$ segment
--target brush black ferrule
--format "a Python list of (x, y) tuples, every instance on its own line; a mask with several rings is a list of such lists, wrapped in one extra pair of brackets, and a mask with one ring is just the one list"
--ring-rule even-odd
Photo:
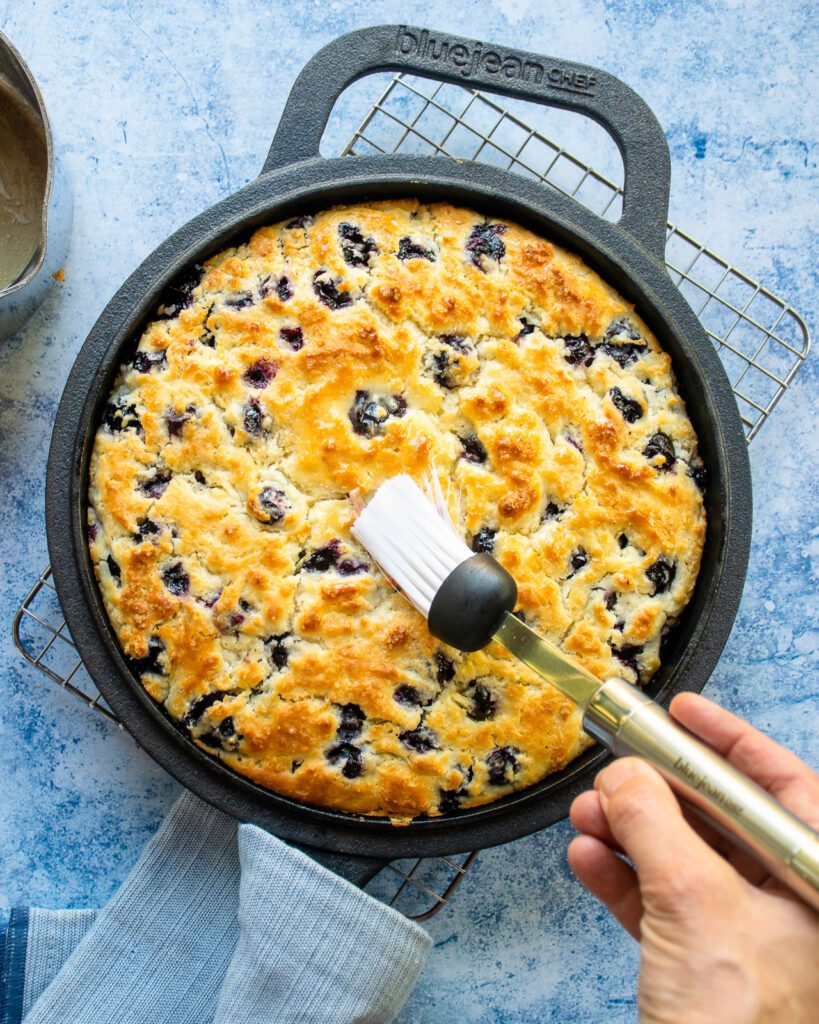
[(428, 617), (429, 632), (445, 643), (464, 652), (476, 651), (487, 645), (502, 622), (505, 614), (513, 609), (517, 600), (517, 586), (511, 575), (489, 554), (479, 553), (460, 564), (442, 583), (431, 604)]

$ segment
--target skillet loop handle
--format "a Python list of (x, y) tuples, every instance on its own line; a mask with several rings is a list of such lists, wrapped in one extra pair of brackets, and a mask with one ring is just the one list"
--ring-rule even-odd
[(292, 844), (322, 866), (355, 885), (362, 888), (377, 874), (389, 864), (389, 860), (362, 855), (342, 854), (328, 850), (296, 844)]
[(664, 257), (670, 182), (669, 149), (659, 123), (647, 104), (621, 80), (593, 67), (480, 42), (412, 26), (385, 25), (354, 31), (326, 45), (307, 63), (292, 88), (261, 174), (319, 156), (320, 143), (336, 99), (354, 81), (377, 70), (402, 72), (523, 99), (582, 113), (602, 125), (615, 141), (623, 159), (625, 179), (622, 215), (619, 224), (655, 258)]

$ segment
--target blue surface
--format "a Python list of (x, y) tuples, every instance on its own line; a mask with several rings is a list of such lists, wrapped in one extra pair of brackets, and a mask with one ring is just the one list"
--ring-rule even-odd
[[(672, 218), (812, 317), (816, 301), (817, 25), (810, 3), (752, 3), (571, 2), (545, 5), (539, 0), (428, 0), (270, 4), (268, 0), (101, 2), (0, 0), (0, 25), (26, 57), (41, 84), (75, 190), (75, 228), (64, 280), (24, 331), (0, 345), (0, 474), (3, 490), (4, 572), (0, 574), (0, 618), (2, 890), (8, 905), (79, 906), (100, 904), (113, 892), (176, 794), (176, 786), (121, 733), (42, 680), (14, 651), (8, 634), (15, 607), (47, 559), (42, 522), (44, 469), (52, 417), (72, 360), (99, 311), (128, 272), (176, 226), (252, 178), (261, 164), (288, 89), (303, 62), (324, 42), (355, 26), (404, 20), (588, 62), (618, 74), (648, 99), (667, 132), (673, 164)], [(430, 1022), (471, 1021), (634, 1021), (637, 949), (573, 881), (564, 862), (570, 828), (563, 826), (482, 855), (449, 907), (429, 924), (437, 946), (401, 1020)], [(816, 430), (817, 361), (812, 356), (752, 446), (756, 519), (750, 576), (734, 633), (707, 692), (817, 764), (817, 574), (819, 570), (819, 434)], [(358, 102), (328, 140), (328, 152), (337, 150), (365, 109)]]

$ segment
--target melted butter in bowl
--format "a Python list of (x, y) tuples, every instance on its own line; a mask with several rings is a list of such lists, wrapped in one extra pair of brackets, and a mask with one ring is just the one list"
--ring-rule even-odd
[(21, 277), (39, 250), (42, 240), (42, 221), (48, 166), (46, 138), (42, 124), (27, 104), (0, 78), (0, 290), (11, 285)]

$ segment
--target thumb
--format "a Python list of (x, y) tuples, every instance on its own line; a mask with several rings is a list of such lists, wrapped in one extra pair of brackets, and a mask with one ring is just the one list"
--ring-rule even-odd
[(738, 876), (685, 821), (676, 798), (667, 784), (651, 766), (636, 758), (630, 757), (615, 761), (598, 775), (595, 785), (599, 793), (601, 806), (614, 838), (635, 865), (644, 901), (655, 899), (669, 910), (681, 909), (713, 886), (728, 886)]

